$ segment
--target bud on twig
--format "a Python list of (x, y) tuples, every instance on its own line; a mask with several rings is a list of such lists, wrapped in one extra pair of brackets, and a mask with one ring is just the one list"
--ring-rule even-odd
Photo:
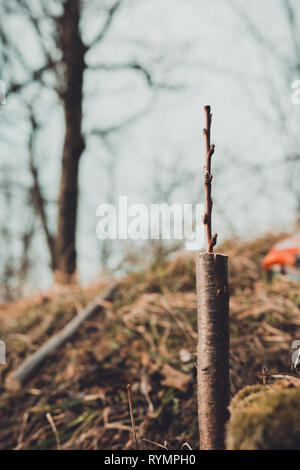
[(206, 119), (206, 127), (203, 131), (205, 137), (206, 145), (206, 160), (204, 181), (205, 185), (205, 196), (206, 208), (204, 220), (204, 223), (206, 227), (207, 243), (207, 250), (209, 253), (213, 253), (213, 249), (216, 244), (217, 236), (212, 239), (212, 228), (211, 224), (212, 218), (212, 210), (213, 204), (211, 196), (211, 185), (213, 177), (211, 173), (211, 159), (215, 151), (215, 146), (210, 144), (211, 136), (211, 127), (212, 117), (211, 110), (210, 106), (205, 106), (204, 110)]
[(230, 394), (229, 377), (229, 297), (227, 263), (227, 257), (219, 254), (213, 255), (213, 249), (217, 242), (217, 233), (212, 234), (212, 210), (213, 204), (211, 193), (212, 176), (211, 171), (211, 158), (216, 148), (210, 144), (210, 132), (212, 116), (210, 112), (210, 106), (205, 106), (206, 128), (204, 132), (206, 143), (206, 161), (204, 182), (205, 186), (206, 206), (203, 222), (206, 228), (208, 253), (201, 253), (196, 256), (197, 296), (198, 316), (197, 384), (200, 449), (211, 450), (223, 449), (225, 445), (225, 424), (227, 420)]

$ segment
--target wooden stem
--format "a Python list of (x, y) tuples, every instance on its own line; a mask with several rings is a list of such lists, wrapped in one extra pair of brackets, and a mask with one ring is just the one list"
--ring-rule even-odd
[(215, 146), (211, 144), (211, 126), (212, 118), (211, 109), (208, 105), (204, 107), (206, 123), (206, 127), (203, 131), (205, 137), (206, 145), (206, 153), (205, 176), (205, 206), (204, 223), (206, 228), (207, 244), (207, 250), (209, 253), (213, 253), (213, 249), (216, 244), (217, 240), (217, 234), (212, 234), (212, 211), (213, 203), (211, 195), (211, 184), (212, 180), (211, 167), (211, 159), (213, 155), (215, 150)]
[(131, 391), (131, 387), (128, 383), (127, 387), (128, 395), (128, 399), (130, 415), (132, 429), (132, 433), (134, 445), (136, 450), (140, 449), (139, 448), (137, 440), (135, 424), (135, 421), (133, 411), (132, 396)]
[(197, 295), (198, 317), (198, 363), (197, 367), (198, 385), (198, 408), (200, 443), (200, 450), (220, 450), (225, 448), (225, 426), (228, 416), (228, 408), (230, 397), (229, 364), (229, 296), (227, 262), (228, 258), (220, 254), (200, 253), (196, 257)]

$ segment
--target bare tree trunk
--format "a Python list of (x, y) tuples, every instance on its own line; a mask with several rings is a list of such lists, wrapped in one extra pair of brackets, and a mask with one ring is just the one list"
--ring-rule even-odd
[(66, 0), (65, 9), (61, 21), (61, 45), (63, 53), (63, 63), (65, 67), (65, 90), (61, 94), (64, 107), (66, 127), (66, 131), (63, 151), (59, 203), (58, 226), (56, 243), (57, 273), (56, 279), (62, 282), (70, 282), (76, 274), (76, 226), (77, 218), (79, 161), (85, 147), (84, 138), (82, 134), (82, 110), (83, 88), (83, 78), (85, 67), (84, 56), (86, 51), (80, 35), (80, 0)]
[(56, 268), (55, 243), (55, 238), (52, 234), (49, 227), (46, 206), (46, 202), (43, 195), (42, 185), (41, 185), (37, 166), (35, 163), (34, 155), (35, 151), (35, 142), (37, 137), (37, 133), (39, 128), (38, 124), (35, 118), (33, 109), (29, 107), (30, 113), (30, 119), (32, 128), (31, 131), (28, 145), (29, 155), (29, 166), (30, 172), (32, 176), (33, 182), (30, 193), (33, 206), (36, 213), (40, 219), (42, 228), (44, 232), (51, 260), (51, 268), (54, 272)]

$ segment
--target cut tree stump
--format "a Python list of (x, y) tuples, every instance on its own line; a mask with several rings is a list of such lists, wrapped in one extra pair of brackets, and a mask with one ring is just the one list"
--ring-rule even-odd
[(221, 450), (225, 448), (225, 424), (228, 418), (228, 409), (230, 398), (229, 363), (229, 294), (227, 264), (228, 259), (225, 255), (206, 253), (201, 253), (196, 256), (197, 295), (198, 317), (198, 362), (197, 366), (198, 386), (198, 409), (200, 444), (200, 450)]

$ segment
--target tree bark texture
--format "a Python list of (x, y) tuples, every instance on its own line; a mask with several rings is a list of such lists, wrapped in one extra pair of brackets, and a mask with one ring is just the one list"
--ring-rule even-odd
[(61, 29), (60, 34), (63, 57), (62, 61), (64, 65), (64, 89), (61, 94), (64, 108), (66, 127), (62, 161), (62, 167), (59, 198), (58, 226), (56, 244), (57, 267), (59, 280), (69, 282), (74, 276), (76, 272), (76, 226), (77, 218), (79, 162), (85, 147), (84, 138), (82, 132), (82, 111), (83, 89), (83, 78), (85, 67), (84, 57), (85, 53), (85, 48), (81, 38), (80, 27), (80, 0), (66, 0), (64, 13), (61, 19)]
[(196, 256), (197, 294), (198, 318), (198, 355), (197, 374), (198, 410), (200, 441), (200, 450), (222, 450), (225, 446), (225, 425), (228, 418), (228, 409), (230, 397), (229, 362), (229, 297), (227, 257), (219, 254), (201, 253)]

